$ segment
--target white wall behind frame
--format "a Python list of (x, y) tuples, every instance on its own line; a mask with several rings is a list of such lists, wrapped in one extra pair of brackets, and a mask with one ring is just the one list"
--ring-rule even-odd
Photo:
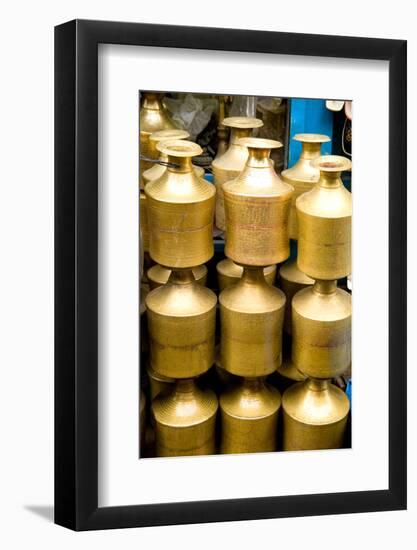
[(335, 5), (334, 0), (286, 2), (264, 0), (263, 6), (211, 0), (209, 8), (203, 10), (189, 2), (160, 0), (158, 4), (124, 0), (117, 2), (98, 0), (26, 1), (18, 0), (3, 7), (4, 24), (0, 38), (3, 53), (0, 103), (2, 107), (0, 140), (2, 146), (0, 219), (4, 268), (0, 272), (2, 294), (1, 307), (1, 361), (3, 378), (0, 405), (2, 433), (0, 512), (2, 519), (0, 546), (13, 550), (30, 547), (51, 550), (89, 549), (93, 546), (105, 550), (117, 547), (124, 550), (168, 547), (172, 550), (206, 549), (233, 544), (243, 550), (272, 545), (295, 548), (309, 547), (324, 550), (361, 548), (369, 541), (382, 550), (398, 547), (415, 548), (417, 511), (416, 470), (412, 467), (417, 461), (417, 402), (415, 398), (417, 351), (415, 344), (417, 309), (416, 279), (417, 187), (412, 177), (409, 189), (409, 336), (409, 502), (408, 511), (231, 523), (93, 532), (77, 534), (53, 525), (43, 517), (50, 517), (53, 498), (53, 315), (53, 53), (53, 26), (76, 17), (94, 19), (232, 27), (299, 32), (408, 39), (409, 66), (408, 87), (410, 100), (408, 105), (409, 173), (415, 174), (417, 112), (414, 99), (417, 95), (417, 43), (413, 2), (406, 0), (379, 3), (358, 1)]

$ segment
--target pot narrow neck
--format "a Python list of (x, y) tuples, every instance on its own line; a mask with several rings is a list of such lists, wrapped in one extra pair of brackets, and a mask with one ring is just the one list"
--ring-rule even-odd
[(175, 385), (175, 393), (183, 399), (189, 398), (193, 398), (196, 390), (196, 385), (194, 379), (190, 378), (191, 379), (177, 379)]
[(242, 147), (242, 146), (238, 144), (238, 140), (242, 138), (249, 137), (251, 136), (253, 128), (231, 128), (230, 135), (230, 144), (231, 146), (235, 146)]
[(264, 377), (244, 377), (242, 381), (242, 388), (244, 392), (251, 393), (262, 390), (263, 389), (265, 385), (265, 381)]
[(168, 171), (176, 173), (188, 173), (192, 172), (192, 157), (179, 157), (172, 155), (167, 155), (168, 162), (178, 166), (168, 166)]
[(302, 149), (300, 157), (300, 159), (309, 160), (313, 160), (319, 157), (321, 153), (321, 143), (302, 142)]
[(150, 110), (162, 110), (162, 106), (157, 94), (156, 93), (146, 92), (144, 96), (142, 104), (142, 108)]
[(327, 295), (335, 293), (337, 288), (337, 280), (318, 280), (320, 279), (316, 280), (313, 286), (313, 291), (318, 294), (322, 294)]
[(330, 382), (331, 381), (327, 379), (323, 379), (309, 378), (306, 383), (307, 386), (309, 390), (314, 391), (325, 391), (329, 388)]
[(252, 168), (266, 168), (270, 169), (271, 167), (270, 157), (271, 149), (267, 148), (256, 148), (248, 147), (248, 151), (249, 155), (246, 165)]
[(318, 185), (323, 188), (335, 188), (339, 187), (343, 185), (341, 178), (341, 172), (336, 172), (320, 171), (320, 176), (319, 180)]
[(186, 269), (172, 269), (171, 273), (168, 280), (169, 283), (180, 285), (190, 284), (196, 281), (193, 274), (192, 268), (188, 268)]
[(243, 284), (253, 284), (251, 285), (267, 284), (264, 275), (264, 267), (252, 266), (243, 266), (243, 274), (241, 279)]

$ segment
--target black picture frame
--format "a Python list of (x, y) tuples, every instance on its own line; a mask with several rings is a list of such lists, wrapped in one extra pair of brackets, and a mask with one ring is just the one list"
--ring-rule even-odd
[[(99, 21), (75, 20), (55, 27), (55, 523), (76, 530), (85, 530), (332, 514), (406, 509), (406, 134), (406, 40), (395, 40), (209, 28), (187, 27)], [(286, 496), (112, 507), (98, 507), (98, 452), (97, 445), (98, 423), (97, 279), (98, 271), (98, 47), (100, 43), (135, 45), (362, 59), (389, 61), (389, 404), (389, 488), (384, 490)]]

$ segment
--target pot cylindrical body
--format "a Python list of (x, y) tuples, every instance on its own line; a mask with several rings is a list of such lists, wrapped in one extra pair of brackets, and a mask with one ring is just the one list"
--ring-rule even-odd
[[(217, 263), (216, 267), (219, 289), (221, 291), (236, 283), (241, 279), (243, 272), (243, 267), (237, 264), (228, 258), (226, 258)], [(277, 268), (275, 264), (264, 268), (264, 275), (266, 282), (272, 286), (275, 281)]]
[(208, 370), (214, 363), (215, 314), (217, 298), (211, 290), (196, 283), (190, 269), (183, 271), (173, 271), (167, 284), (159, 287), (149, 293), (146, 299), (148, 326), (150, 346), (150, 364), (154, 371), (169, 378), (188, 378), (198, 376)]
[[(148, 270), (147, 274), (151, 291), (167, 283), (172, 271), (171, 269), (165, 267), (158, 264), (156, 264)], [(203, 286), (207, 285), (206, 284), (207, 278), (207, 267), (204, 265), (203, 265), (192, 268), (192, 271), (195, 281)]]
[(348, 292), (336, 287), (336, 281), (317, 281), (313, 286), (300, 291), (294, 296), (292, 303), (293, 332), (292, 347), (292, 359), (297, 369), (307, 376), (319, 379), (331, 379), (344, 373), (351, 363), (351, 296)]
[(181, 380), (176, 382), (174, 389), (170, 394), (157, 396), (152, 403), (152, 411), (155, 423), (156, 455), (160, 457), (179, 456), (206, 455), (215, 453), (215, 423), (218, 406), (217, 398), (212, 390), (200, 390), (193, 380)]
[(282, 331), (285, 303), (285, 296), (282, 291), (267, 284), (263, 274), (263, 268), (251, 268), (245, 266), (243, 275), (239, 282), (221, 292), (219, 299), (221, 324), (221, 364), (224, 369), (236, 375), (250, 377), (265, 376), (275, 371), (282, 361)]
[(223, 184), (223, 190), (225, 202), (227, 237), (225, 247), (225, 254), (235, 262), (246, 265), (263, 266), (279, 263), (288, 258), (289, 254), (288, 219), (293, 188), (281, 180), (272, 167), (269, 156), (271, 149), (282, 146), (279, 142), (257, 138), (242, 138), (239, 143), (247, 146), (249, 156), (244, 169), (236, 179)]
[(295, 294), (300, 290), (314, 284), (314, 280), (309, 277), (299, 270), (296, 259), (287, 262), (280, 267), (279, 272), (279, 285), (286, 296), (286, 306), (284, 320), (284, 330), (286, 333), (291, 335), (292, 331), (292, 300)]
[(311, 378), (304, 382), (294, 384), (284, 392), (282, 401), (283, 415), (283, 451), (331, 449), (343, 447), (346, 426), (350, 405), (347, 397), (344, 392), (327, 381), (318, 381)]
[(281, 176), (284, 181), (292, 185), (294, 189), (289, 217), (289, 237), (292, 239), (298, 239), (298, 225), (295, 204), (296, 198), (303, 193), (311, 190), (319, 178), (320, 170), (312, 166), (311, 161), (321, 156), (321, 147), (322, 143), (329, 142), (330, 138), (326, 135), (305, 133), (306, 134), (297, 134), (292, 138), (296, 141), (301, 142), (302, 146), (301, 154), (299, 160), (291, 167), (281, 172)]
[(214, 251), (212, 233), (215, 202), (215, 187), (203, 179), (196, 176), (191, 163), (191, 158), (202, 151), (198, 145), (188, 141), (164, 141), (157, 145), (160, 151), (168, 155), (169, 162), (177, 164), (177, 168), (169, 167), (161, 178), (151, 181), (146, 185), (145, 192), (147, 199), (147, 209), (150, 232), (150, 255), (155, 262), (170, 268), (191, 268), (207, 262), (212, 256)]
[(300, 270), (315, 279), (332, 280), (344, 277), (351, 273), (351, 231), (352, 203), (351, 194), (343, 185), (340, 175), (342, 171), (350, 168), (351, 164), (349, 160), (339, 156), (323, 156), (312, 162), (313, 166), (320, 169), (320, 179), (312, 190), (298, 197), (296, 201), (296, 207), (298, 219), (298, 266)]
[(241, 453), (269, 452), (277, 450), (277, 437), (278, 415), (281, 404), (281, 397), (278, 390), (265, 382), (263, 378), (243, 378), (241, 382), (233, 386), (220, 396), (221, 428), (221, 437), (220, 452), (224, 454)]
[[(140, 128), (140, 154), (146, 157), (153, 158), (158, 158), (158, 154), (149, 144), (149, 138), (151, 134), (157, 131), (168, 129), (174, 129), (175, 127), (172, 121), (163, 106), (156, 92), (144, 92), (141, 104), (139, 118)], [(140, 160), (140, 174), (152, 166), (152, 163)]]
[(246, 163), (248, 156), (248, 152), (246, 146), (239, 144), (239, 139), (250, 136), (254, 128), (260, 128), (263, 124), (262, 120), (249, 117), (231, 117), (223, 119), (223, 126), (230, 129), (230, 136), (229, 147), (223, 154), (216, 157), (212, 163), (213, 177), (217, 192), (216, 199), (216, 207), (215, 214), (216, 226), (224, 232), (226, 228), (225, 221), (224, 200), (222, 188), (223, 183), (235, 178), (243, 169)]

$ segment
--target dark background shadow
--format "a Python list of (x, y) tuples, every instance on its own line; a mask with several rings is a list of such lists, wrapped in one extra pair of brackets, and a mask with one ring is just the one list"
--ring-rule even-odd
[(48, 521), (49, 522), (53, 522), (54, 520), (54, 507), (51, 505), (25, 505), (24, 508), (28, 511)]

